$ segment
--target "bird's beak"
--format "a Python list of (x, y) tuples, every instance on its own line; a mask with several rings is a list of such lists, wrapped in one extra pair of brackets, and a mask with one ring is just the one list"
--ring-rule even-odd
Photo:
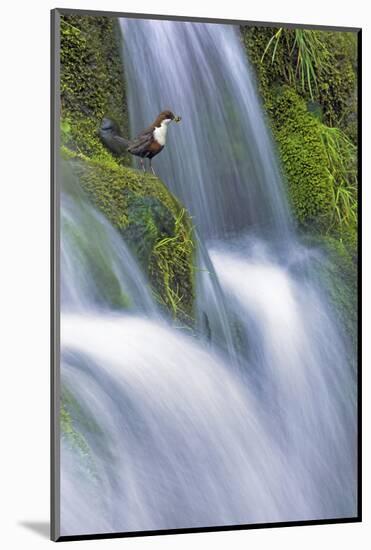
[(174, 119), (175, 122), (177, 123), (181, 121), (181, 117), (179, 116), (175, 116)]

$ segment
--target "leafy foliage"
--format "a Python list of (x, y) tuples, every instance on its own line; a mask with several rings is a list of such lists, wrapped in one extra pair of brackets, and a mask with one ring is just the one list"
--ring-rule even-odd
[(184, 288), (183, 277), (189, 270), (189, 257), (192, 253), (194, 245), (190, 232), (184, 230), (184, 222), (188, 228), (189, 223), (186, 219), (187, 215), (185, 209), (181, 208), (175, 220), (173, 235), (165, 237), (158, 241), (153, 248), (150, 265), (150, 271), (159, 271), (164, 274), (159, 290), (159, 300), (172, 310), (174, 318), (180, 318), (189, 324), (189, 312), (184, 310), (184, 304), (187, 303), (186, 296), (192, 295), (192, 288)]
[(349, 227), (351, 231), (356, 232), (357, 217), (356, 204), (357, 200), (356, 155), (355, 141), (356, 137), (356, 33), (263, 28), (259, 27), (250, 28), (244, 27), (241, 32), (250, 58), (257, 72), (258, 82), (267, 110), (272, 129), (278, 142), (284, 173), (288, 182), (289, 196), (299, 223), (302, 227), (340, 236), (342, 228)]
[(348, 225), (357, 223), (357, 161), (356, 148), (343, 132), (337, 128), (332, 128), (322, 125), (321, 138), (323, 144), (326, 152), (330, 182), (332, 191), (333, 209), (334, 218), (333, 224), (339, 223)]
[(317, 267), (329, 291), (329, 296), (354, 344), (356, 340), (357, 298), (357, 95), (356, 33), (346, 32), (313, 31), (242, 27), (242, 36), (250, 59), (256, 71), (257, 81), (267, 112), (267, 118), (277, 142), (284, 176), (287, 182), (288, 193), (296, 219), (306, 239), (325, 249), (328, 262)]
[(296, 81), (300, 81), (303, 93), (308, 91), (312, 100), (314, 100), (314, 90), (318, 91), (317, 67), (327, 65), (330, 55), (326, 46), (321, 37), (321, 33), (317, 31), (305, 30), (297, 29), (291, 33), (285, 33), (282, 27), (270, 38), (261, 59), (262, 63), (266, 55), (272, 46), (273, 48), (271, 62), (274, 63), (277, 49), (281, 36), (285, 40), (289, 55), (293, 58), (293, 62), (288, 65), (288, 79), (291, 85)]
[(353, 32), (294, 30), (285, 28), (275, 29), (260, 27), (242, 27), (242, 36), (251, 61), (257, 72), (259, 88), (266, 103), (274, 93), (276, 88), (285, 84), (290, 86), (308, 103), (312, 102), (320, 109), (322, 120), (326, 125), (339, 127), (355, 144), (357, 140), (357, 35)]

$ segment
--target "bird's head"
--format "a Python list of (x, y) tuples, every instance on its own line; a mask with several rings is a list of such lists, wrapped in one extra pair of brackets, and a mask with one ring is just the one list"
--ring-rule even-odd
[(166, 111), (161, 112), (157, 118), (155, 122), (155, 126), (159, 126), (163, 123), (168, 124), (173, 121), (178, 122), (182, 121), (180, 116), (176, 116), (173, 112), (169, 110), (164, 110)]
[(100, 128), (100, 132), (107, 133), (120, 134), (120, 128), (117, 122), (107, 117), (104, 117), (102, 121)]

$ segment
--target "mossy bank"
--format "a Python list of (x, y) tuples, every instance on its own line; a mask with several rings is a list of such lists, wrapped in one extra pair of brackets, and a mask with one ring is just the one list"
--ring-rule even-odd
[(331, 296), (343, 318), (351, 318), (352, 334), (356, 331), (356, 315), (350, 312), (356, 311), (357, 259), (357, 39), (356, 33), (342, 32), (316, 31), (244, 26), (241, 30), (243, 43), (255, 74), (257, 83), (276, 145), (289, 198), (298, 230), (306, 240), (324, 248), (332, 261), (333, 273), (339, 283), (335, 285), (338, 290), (330, 289)]
[(99, 138), (98, 131), (103, 117), (108, 116), (116, 121), (124, 135), (129, 135), (127, 111), (119, 29), (115, 18), (99, 17), (61, 16), (61, 128), (62, 158), (71, 165), (89, 199), (111, 222), (119, 231), (134, 254), (150, 282), (154, 297), (166, 313), (187, 326), (193, 325), (194, 280), (193, 265), (194, 256), (193, 231), (188, 213), (160, 180), (154, 176), (131, 168), (131, 159), (128, 155), (115, 157), (104, 147)]
[[(242, 37), (257, 78), (257, 82), (267, 114), (267, 119), (277, 143), (284, 177), (288, 185), (288, 193), (299, 228), (319, 233), (339, 234), (339, 229), (356, 229), (357, 165), (357, 104), (356, 33), (347, 33), (281, 30), (280, 35), (277, 29), (257, 27), (242, 27)], [(299, 60), (307, 50), (307, 66), (302, 66)], [(304, 50), (298, 47), (298, 38), (309, 43)], [(303, 70), (310, 70), (309, 75)]]

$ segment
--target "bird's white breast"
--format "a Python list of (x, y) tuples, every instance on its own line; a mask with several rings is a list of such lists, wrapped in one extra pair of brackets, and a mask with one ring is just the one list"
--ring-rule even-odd
[(163, 120), (160, 126), (155, 128), (154, 133), (154, 138), (161, 146), (165, 146), (166, 142), (166, 137), (167, 133), (168, 125), (171, 121), (170, 119), (167, 119)]

